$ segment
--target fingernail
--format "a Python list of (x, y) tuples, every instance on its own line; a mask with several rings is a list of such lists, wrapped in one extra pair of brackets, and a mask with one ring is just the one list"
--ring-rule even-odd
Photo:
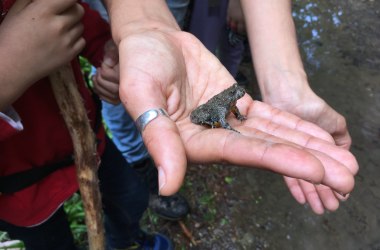
[(348, 193), (336, 192), (344, 198), (345, 198), (350, 194)]
[(164, 170), (163, 171), (162, 167), (158, 167), (158, 171), (159, 185), (159, 194), (160, 196), (160, 192), (165, 185), (166, 183), (166, 176)]
[(105, 57), (103, 63), (110, 67), (113, 67), (115, 64), (114, 60), (109, 57)]

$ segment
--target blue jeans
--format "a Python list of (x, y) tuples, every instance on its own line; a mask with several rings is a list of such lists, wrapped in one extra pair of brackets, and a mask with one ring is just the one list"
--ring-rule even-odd
[(108, 127), (111, 132), (113, 141), (117, 147), (121, 152), (126, 160), (131, 164), (139, 162), (145, 159), (149, 156), (140, 134), (135, 125), (133, 120), (130, 116), (126, 111), (122, 104), (115, 105), (102, 101), (102, 115), (104, 120)]
[[(107, 248), (125, 248), (133, 243), (135, 239), (140, 232), (139, 222), (148, 205), (148, 190), (136, 173), (127, 163), (124, 158), (117, 149), (111, 140), (107, 139), (107, 143), (106, 150), (102, 156), (101, 163), (98, 173), (104, 212)], [(19, 227), (0, 220), (0, 230), (8, 232), (9, 236), (13, 239), (18, 239), (24, 241), (27, 250), (76, 250), (74, 242), (66, 216), (62, 207), (57, 212), (46, 221), (38, 226), (30, 227)]]

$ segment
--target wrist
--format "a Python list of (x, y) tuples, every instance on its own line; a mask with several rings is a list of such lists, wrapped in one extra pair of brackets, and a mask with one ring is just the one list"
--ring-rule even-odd
[(146, 31), (152, 30), (171, 31), (176, 31), (180, 30), (178, 25), (167, 6), (166, 1), (162, 0), (157, 0), (153, 1), (149, 0), (132, 0), (128, 1), (122, 0), (112, 0), (106, 1), (108, 10), (110, 14), (110, 19), (113, 38), (117, 46), (126, 37), (132, 34), (140, 33)]
[(121, 41), (122, 42), (124, 38), (134, 34), (140, 34), (145, 32), (154, 31), (168, 32), (172, 32), (180, 30), (179, 28), (171, 26), (166, 23), (160, 21), (154, 20), (135, 20), (137, 21), (130, 22), (126, 24), (121, 27), (116, 31), (113, 30), (113, 38), (118, 47)]
[(265, 73), (258, 78), (259, 85), (263, 100), (265, 102), (272, 105), (279, 106), (285, 105), (287, 103), (301, 103), (312, 91), (309, 85), (306, 74), (303, 70), (298, 71), (278, 70), (272, 70)]

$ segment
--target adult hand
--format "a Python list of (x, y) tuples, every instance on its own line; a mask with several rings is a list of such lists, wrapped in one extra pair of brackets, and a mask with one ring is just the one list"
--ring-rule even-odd
[[(348, 131), (347, 124), (345, 118), (314, 93), (309, 86), (306, 76), (296, 76), (296, 73), (286, 72), (279, 72), (272, 75), (279, 75), (275, 77), (276, 84), (267, 84), (266, 86), (268, 95), (263, 96), (265, 102), (280, 109), (294, 114), (306, 120), (316, 124), (328, 132), (332, 135), (336, 144), (337, 145), (346, 149), (349, 149), (352, 141)], [(277, 89), (268, 90), (271, 86)], [(292, 90), (286, 89), (291, 86)]]
[[(323, 128), (333, 136), (335, 144), (347, 150), (352, 142), (348, 133), (345, 119), (329, 106), (310, 89), (299, 52), (296, 36), (296, 32), (292, 16), (291, 0), (268, 0), (264, 1), (254, 0), (241, 0), (244, 12), (249, 14), (245, 15), (250, 46), (256, 74), (264, 102), (280, 109), (294, 114)], [(299, 180), (286, 178), (286, 182), (291, 192), (298, 202), (303, 203), (307, 201), (316, 213), (323, 213), (324, 208), (334, 210), (338, 207), (339, 203), (336, 197), (343, 199), (340, 195), (334, 195), (331, 189), (320, 185), (316, 186)], [(354, 175), (357, 169), (349, 169)]]
[(332, 190), (345, 194), (350, 192), (354, 185), (354, 176), (358, 168), (356, 160), (349, 151), (335, 146), (330, 135), (318, 127), (295, 116), (253, 99), (246, 94), (237, 104), (242, 114), (248, 117), (243, 123), (230, 118), (229, 122), (239, 133), (223, 129), (209, 129), (190, 123), (189, 114), (195, 108), (234, 83), (234, 79), (213, 55), (205, 49), (201, 43), (191, 35), (177, 30), (154, 28), (156, 29), (139, 29), (122, 38), (119, 43), (119, 48), (121, 75), (120, 98), (134, 119), (151, 108), (165, 108), (171, 119), (161, 116), (149, 123), (142, 134), (145, 143), (159, 170), (160, 194), (167, 195), (177, 192), (183, 180), (187, 161), (207, 163), (220, 162), (249, 167), (256, 167), (276, 172), (283, 175), (317, 184), (321, 183), (329, 187), (329, 192), (320, 192), (318, 198), (321, 203), (337, 197)]
[[(287, 72), (281, 77), (277, 77), (277, 84), (266, 84), (267, 91), (272, 86), (277, 86), (276, 90), (268, 91), (269, 96), (264, 96), (264, 101), (273, 106), (296, 115), (303, 119), (318, 125), (332, 135), (336, 145), (348, 150), (351, 144), (351, 138), (348, 131), (345, 118), (334, 110), (311, 90), (307, 82), (300, 84), (296, 83), (304, 77), (293, 77), (292, 73)], [(318, 214), (322, 214), (325, 208), (331, 211), (335, 210), (339, 207), (339, 202), (335, 197), (343, 199), (349, 198), (336, 195), (334, 196), (332, 190), (325, 186), (321, 185), (315, 186), (304, 181), (285, 177), (285, 181), (292, 194), (298, 202), (303, 203), (308, 202), (313, 210)], [(283, 87), (292, 85), (292, 91), (289, 91), (281, 88)], [(281, 83), (282, 80), (293, 82), (291, 83)], [(356, 174), (357, 169), (350, 169)]]

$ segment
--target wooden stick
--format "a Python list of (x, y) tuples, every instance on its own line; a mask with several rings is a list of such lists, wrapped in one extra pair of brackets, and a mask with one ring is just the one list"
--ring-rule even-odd
[[(98, 160), (96, 147), (95, 136), (89, 122), (82, 98), (78, 90), (74, 75), (70, 64), (68, 64), (49, 76), (52, 86), (54, 94), (66, 124), (68, 128), (73, 142), (75, 161), (77, 169), (77, 176), (85, 213), (85, 219), (87, 227), (89, 250), (105, 250), (104, 231), (104, 227), (102, 219), (102, 213), (101, 198), (99, 189), (97, 173), (98, 165)], [(30, 0), (17, 0), (12, 6), (7, 15), (8, 16), (13, 15), (20, 11), (32, 1)]]
[(186, 226), (183, 221), (180, 221), (178, 222), (184, 234), (190, 241), (194, 246), (197, 246), (197, 243), (194, 238), (192, 234), (188, 228)]
[(72, 70), (71, 65), (66, 65), (54, 73), (49, 76), (54, 94), (66, 124), (69, 130), (73, 143), (78, 182), (84, 208), (87, 228), (89, 247), (90, 250), (105, 250), (104, 229), (102, 215), (101, 197), (99, 189), (97, 173), (98, 167), (98, 161), (96, 144), (94, 132), (91, 127), (87, 116), (87, 112), (84, 106), (83, 100), (78, 90), (74, 75)]

